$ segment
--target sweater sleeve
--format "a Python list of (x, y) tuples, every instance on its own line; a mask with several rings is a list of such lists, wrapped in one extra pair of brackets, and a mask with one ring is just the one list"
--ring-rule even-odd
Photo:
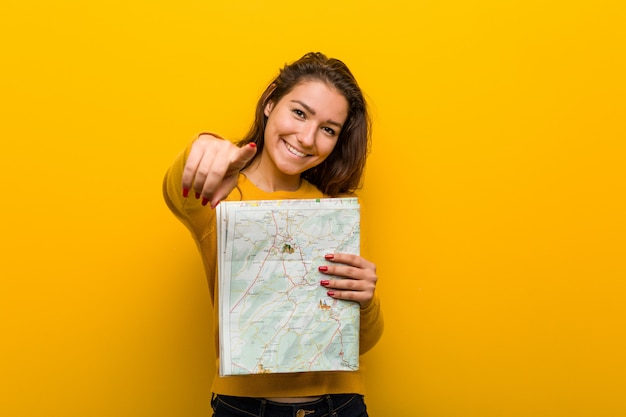
[(192, 193), (186, 199), (182, 193), (182, 177), (185, 164), (191, 148), (191, 143), (184, 151), (179, 154), (168, 170), (163, 181), (163, 191), (165, 202), (174, 215), (184, 224), (191, 234), (199, 250), (204, 266), (209, 288), (211, 299), (214, 300), (216, 288), (215, 278), (216, 268), (216, 235), (215, 210), (201, 204), (201, 200), (196, 199)]
[[(380, 300), (375, 292), (373, 299), (367, 307), (361, 308), (360, 329), (360, 354), (364, 354), (375, 346), (382, 336), (384, 328), (384, 323)], [(368, 232), (367, 225), (362, 223), (361, 226), (362, 251), (361, 255), (369, 259), (369, 255), (368, 251), (369, 245), (364, 245), (363, 242), (371, 243), (368, 239)], [(366, 209), (359, 197), (361, 217)], [(355, 195), (350, 196), (355, 197)]]
[(382, 335), (384, 327), (383, 315), (380, 306), (380, 301), (376, 294), (371, 303), (366, 307), (361, 309), (360, 328), (360, 354), (363, 354), (373, 348)]

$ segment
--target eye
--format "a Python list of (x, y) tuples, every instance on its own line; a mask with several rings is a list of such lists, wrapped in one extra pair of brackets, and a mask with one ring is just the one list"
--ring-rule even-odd
[(305, 113), (301, 110), (296, 108), (297, 109), (293, 109), (292, 111), (296, 116), (300, 118), (304, 118), (305, 117)]
[(329, 127), (323, 127), (322, 130), (323, 130), (328, 134), (332, 136), (334, 136), (336, 135), (336, 131), (333, 129)]

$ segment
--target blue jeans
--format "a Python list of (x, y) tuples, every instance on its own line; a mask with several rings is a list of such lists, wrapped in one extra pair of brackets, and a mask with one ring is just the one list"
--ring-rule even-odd
[(324, 396), (318, 400), (310, 402), (293, 404), (278, 403), (259, 398), (237, 397), (218, 395), (214, 396), (211, 403), (214, 411), (213, 417), (368, 417), (364, 400), (362, 395), (354, 394), (335, 394)]

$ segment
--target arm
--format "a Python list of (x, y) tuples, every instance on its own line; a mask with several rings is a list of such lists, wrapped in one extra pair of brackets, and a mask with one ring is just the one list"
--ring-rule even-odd
[[(175, 160), (167, 172), (163, 184), (164, 199), (169, 208), (191, 233), (200, 251), (211, 293), (213, 299), (215, 283), (215, 256), (209, 255), (215, 253), (215, 211), (204, 206), (210, 201), (213, 207), (236, 186), (240, 167), (247, 162), (245, 158), (251, 157), (257, 152), (254, 147), (239, 148), (230, 142), (212, 135), (203, 134), (188, 146)], [(196, 197), (188, 196), (191, 189)]]

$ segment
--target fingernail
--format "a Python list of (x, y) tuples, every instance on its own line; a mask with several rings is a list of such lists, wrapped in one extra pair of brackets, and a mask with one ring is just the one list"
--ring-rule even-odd
[(204, 197), (202, 199), (202, 205), (205, 206), (208, 204), (209, 200), (208, 198)]
[(330, 282), (328, 281), (330, 280), (321, 280), (320, 283), (320, 285), (326, 287), (324, 286), (328, 286)]
[(321, 272), (327, 272), (328, 270), (328, 266), (319, 266), (318, 269)]
[(197, 192), (195, 194), (195, 198), (198, 199), (201, 197), (201, 193)]
[(189, 189), (185, 188), (183, 188), (183, 196), (184, 198), (188, 197), (189, 191)]
[(218, 201), (215, 205), (211, 205), (211, 209), (215, 209), (220, 203), (220, 201)]
[(334, 255), (332, 254), (326, 254), (325, 257), (325, 259), (330, 260), (334, 259)]
[(335, 294), (335, 292), (333, 291), (327, 291), (327, 295), (330, 297), (333, 297)]
[(248, 144), (251, 148), (256, 148), (257, 145), (255, 144), (257, 143), (251, 142)]

